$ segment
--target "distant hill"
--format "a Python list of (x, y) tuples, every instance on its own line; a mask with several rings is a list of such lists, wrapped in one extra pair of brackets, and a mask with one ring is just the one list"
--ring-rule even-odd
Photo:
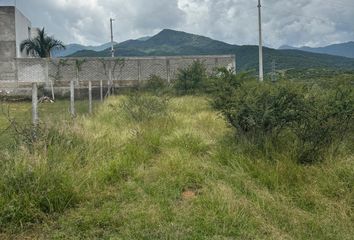
[[(52, 54), (53, 57), (65, 57), (73, 54), (79, 51), (85, 50), (97, 52), (102, 51), (106, 49), (111, 47), (111, 43), (107, 43), (97, 46), (86, 46), (78, 44), (70, 44), (66, 45), (66, 49), (65, 50), (53, 51)], [(115, 41), (114, 44), (117, 44)]]
[(351, 58), (354, 58), (354, 41), (350, 41), (352, 42), (341, 43), (339, 44), (335, 44), (323, 47), (316, 48), (306, 47), (306, 46), (298, 48), (286, 45), (279, 48), (280, 49), (293, 49), (309, 52), (326, 54), (340, 56)]
[[(236, 56), (238, 70), (254, 70), (258, 69), (258, 46), (242, 46), (229, 44), (206, 37), (183, 32), (166, 29), (156, 35), (145, 40), (129, 40), (116, 45), (116, 56), (160, 56), (199, 55), (222, 54), (235, 54)], [(277, 50), (264, 47), (265, 70), (270, 72), (273, 59), (276, 63), (277, 69), (308, 68), (315, 68), (322, 67), (327, 68), (354, 69), (354, 59), (329, 55), (312, 53), (296, 50)], [(73, 57), (106, 57), (110, 56), (110, 49), (98, 52), (83, 50), (71, 55)]]

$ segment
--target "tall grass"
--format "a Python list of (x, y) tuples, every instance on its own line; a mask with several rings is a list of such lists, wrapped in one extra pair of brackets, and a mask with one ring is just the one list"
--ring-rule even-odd
[[(60, 122), (55, 128), (51, 142), (46, 148), (39, 146), (32, 153), (21, 146), (15, 155), (10, 149), (2, 152), (2, 156), (7, 156), (5, 161), (0, 161), (1, 171), (5, 173), (0, 177), (0, 238), (27, 237), (45, 239), (352, 239), (354, 232), (353, 194), (354, 166), (353, 155), (347, 155), (310, 166), (304, 166), (288, 159), (286, 155), (279, 153), (271, 160), (261, 154), (245, 153), (239, 142), (235, 141), (234, 133), (224, 120), (211, 106), (208, 98), (188, 96), (171, 98), (162, 114), (155, 114), (135, 121), (121, 104), (129, 102), (129, 95), (111, 98), (97, 109), (92, 117), (82, 116), (74, 121)], [(139, 96), (148, 101), (144, 96)]]

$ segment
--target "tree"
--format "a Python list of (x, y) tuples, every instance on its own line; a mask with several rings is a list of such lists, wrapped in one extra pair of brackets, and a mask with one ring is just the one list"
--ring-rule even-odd
[(51, 51), (54, 50), (58, 50), (65, 49), (65, 47), (62, 41), (54, 39), (53, 37), (47, 35), (44, 28), (40, 29), (38, 29), (38, 34), (35, 38), (31, 39), (24, 40), (21, 44), (20, 47), (21, 52), (25, 50), (27, 55), (31, 55), (35, 57), (48, 58), (52, 57), (51, 56)]

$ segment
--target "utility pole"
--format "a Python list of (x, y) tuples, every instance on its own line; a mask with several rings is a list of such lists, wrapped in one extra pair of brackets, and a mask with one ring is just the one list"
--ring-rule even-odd
[(264, 77), (262, 76), (264, 75), (263, 70), (263, 55), (262, 38), (262, 23), (261, 6), (261, 0), (258, 0), (258, 10), (259, 28), (259, 81), (262, 82), (263, 82)]
[(113, 59), (115, 55), (114, 48), (113, 32), (113, 23), (114, 19), (110, 18), (110, 22), (111, 38), (111, 56)]

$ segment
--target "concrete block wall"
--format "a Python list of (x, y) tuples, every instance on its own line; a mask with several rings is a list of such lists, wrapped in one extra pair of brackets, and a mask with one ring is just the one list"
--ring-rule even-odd
[(39, 83), (49, 90), (53, 84), (55, 90), (59, 95), (68, 91), (70, 81), (75, 81), (76, 88), (87, 88), (89, 80), (94, 87), (98, 87), (102, 81), (105, 87), (111, 81), (114, 87), (125, 87), (137, 85), (148, 80), (151, 75), (156, 75), (167, 81), (171, 81), (175, 80), (179, 69), (183, 69), (189, 66), (195, 61), (199, 61), (204, 64), (208, 72), (212, 72), (216, 67), (224, 67), (236, 69), (235, 55), (217, 55), (215, 56), (190, 56), (168, 57), (138, 57), (116, 58), (66, 58), (58, 59), (22, 58), (14, 59), (14, 61), (0, 61), (0, 66), (8, 64), (7, 68), (15, 70), (15, 75), (3, 75), (0, 79), (0, 89), (4, 88), (5, 78), (7, 84), (12, 83), (17, 88), (13, 92), (17, 94), (21, 92), (27, 92), (28, 84), (34, 82)]

